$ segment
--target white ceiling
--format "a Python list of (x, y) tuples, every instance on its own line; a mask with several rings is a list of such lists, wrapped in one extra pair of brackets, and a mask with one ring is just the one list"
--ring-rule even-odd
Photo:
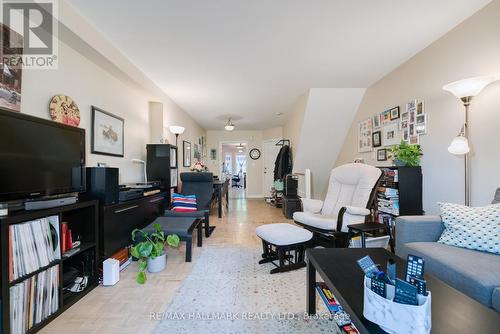
[(232, 116), (238, 129), (263, 129), (283, 124), (298, 97), (310, 88), (367, 87), (427, 46), (489, 2), (490, 0), (250, 0), (151, 0), (147, 1), (129, 0), (68, 0), (119, 49), (202, 126), (207, 129), (222, 129), (227, 116)]

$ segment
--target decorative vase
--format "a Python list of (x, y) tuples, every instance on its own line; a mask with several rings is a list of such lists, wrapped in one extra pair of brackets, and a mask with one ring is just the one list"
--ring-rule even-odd
[(406, 163), (398, 159), (394, 159), (396, 160), (394, 161), (396, 166), (401, 167), (407, 166), (406, 165)]
[(163, 252), (162, 254), (157, 257), (148, 259), (147, 262), (147, 266), (148, 272), (153, 273), (157, 273), (162, 271), (165, 269), (167, 262), (167, 256), (166, 252)]

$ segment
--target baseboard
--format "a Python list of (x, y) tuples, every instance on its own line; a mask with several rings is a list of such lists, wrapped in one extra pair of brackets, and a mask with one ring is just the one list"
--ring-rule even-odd
[(265, 196), (261, 194), (259, 195), (247, 195), (246, 198), (251, 199), (263, 199), (264, 197)]

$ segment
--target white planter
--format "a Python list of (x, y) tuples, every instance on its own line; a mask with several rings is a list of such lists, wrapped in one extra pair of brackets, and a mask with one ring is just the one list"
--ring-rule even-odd
[(167, 256), (165, 252), (163, 254), (155, 258), (147, 260), (147, 266), (148, 272), (153, 273), (161, 272), (165, 269), (167, 261)]

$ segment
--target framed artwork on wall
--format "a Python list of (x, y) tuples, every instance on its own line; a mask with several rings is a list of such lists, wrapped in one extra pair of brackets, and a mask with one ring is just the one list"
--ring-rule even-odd
[(362, 153), (365, 152), (370, 152), (373, 150), (372, 143), (372, 118), (366, 119), (368, 120), (363, 121), (358, 124), (358, 152)]
[(378, 147), (382, 146), (382, 144), (381, 131), (377, 131), (372, 133), (372, 139), (373, 147)]
[(398, 127), (399, 127), (397, 122), (393, 122), (393, 123), (387, 125), (383, 127), (383, 145), (386, 146), (390, 146), (399, 144), (400, 140), (399, 130)]
[(396, 119), (400, 118), (400, 110), (399, 106), (395, 107), (390, 110), (390, 117), (391, 121)]
[(385, 149), (380, 149), (378, 150), (377, 151), (377, 161), (386, 161), (387, 159), (387, 150)]
[(183, 141), (183, 167), (191, 167), (191, 143), (187, 141)]
[(91, 136), (91, 153), (121, 157), (124, 157), (124, 119), (103, 110), (92, 105)]
[(210, 159), (212, 160), (216, 160), (217, 158), (217, 150), (215, 149), (211, 149), (210, 152)]
[(381, 121), (380, 114), (378, 114), (372, 117), (372, 121), (373, 131), (377, 130), (381, 128)]

